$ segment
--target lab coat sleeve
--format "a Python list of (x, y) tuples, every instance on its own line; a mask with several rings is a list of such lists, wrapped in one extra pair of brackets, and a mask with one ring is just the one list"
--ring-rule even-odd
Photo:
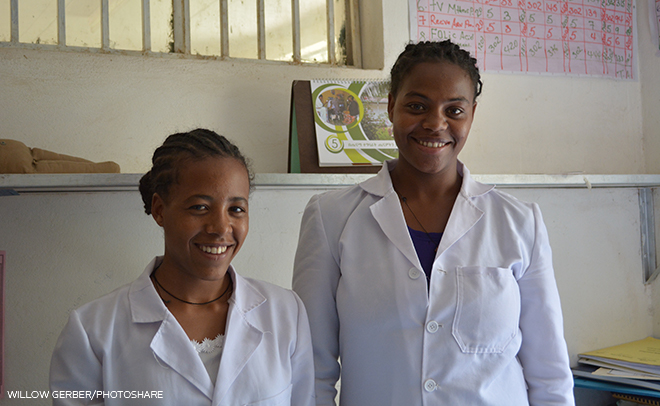
[(300, 298), (294, 293), (295, 298), (298, 310), (297, 337), (295, 349), (291, 358), (293, 383), (292, 381), (292, 406), (311, 406), (315, 405), (314, 389), (314, 365), (312, 344), (308, 318), (304, 305)]
[(299, 241), (294, 263), (293, 282), (293, 289), (300, 297), (304, 303), (309, 317), (314, 355), (316, 404), (320, 406), (335, 405), (336, 390), (335, 385), (339, 378), (340, 368), (338, 360), (339, 354), (339, 323), (336, 305), (336, 295), (337, 287), (340, 276), (340, 270), (337, 259), (333, 256), (322, 217), (319, 196), (314, 196), (308, 204), (302, 218)]
[(561, 306), (552, 263), (552, 255), (547, 232), (538, 205), (533, 204), (534, 222), (534, 238), (529, 266), (518, 281), (521, 295), (521, 313), (520, 326), (523, 338), (519, 356), (527, 383), (530, 405), (534, 406), (547, 405), (558, 405), (567, 406), (574, 405), (573, 382), (563, 330), (563, 320)]
[(51, 361), (50, 370), (50, 388), (54, 406), (93, 405), (103, 405), (102, 398), (95, 400), (88, 396), (78, 399), (69, 397), (61, 398), (54, 395), (56, 391), (88, 391), (93, 396), (96, 390), (103, 391), (102, 364), (92, 347), (87, 334), (83, 326), (78, 313), (75, 309), (70, 315), (69, 319), (56, 344)]

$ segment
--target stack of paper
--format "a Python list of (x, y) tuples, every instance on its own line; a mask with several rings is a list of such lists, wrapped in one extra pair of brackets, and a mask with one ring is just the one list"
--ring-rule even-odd
[(602, 349), (579, 354), (578, 367), (573, 369), (573, 375), (596, 380), (615, 382), (660, 391), (660, 339), (651, 337), (645, 339)]

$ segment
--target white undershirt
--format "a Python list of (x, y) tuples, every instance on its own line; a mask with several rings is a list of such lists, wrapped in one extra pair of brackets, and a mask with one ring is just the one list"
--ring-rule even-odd
[(220, 362), (225, 339), (225, 335), (220, 334), (213, 340), (206, 338), (200, 343), (195, 340), (190, 340), (193, 346), (199, 355), (214, 385), (216, 381)]

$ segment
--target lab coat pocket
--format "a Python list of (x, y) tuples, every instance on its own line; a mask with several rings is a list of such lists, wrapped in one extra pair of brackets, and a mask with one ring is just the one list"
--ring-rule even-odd
[(520, 312), (520, 295), (517, 282), (510, 269), (491, 267), (470, 266), (457, 268), (457, 306), (453, 324), (452, 333), (463, 353), (502, 353), (518, 332)]
[(247, 404), (244, 406), (276, 406), (291, 405), (292, 385), (289, 385), (285, 390), (274, 396), (269, 398), (265, 399), (252, 403)]

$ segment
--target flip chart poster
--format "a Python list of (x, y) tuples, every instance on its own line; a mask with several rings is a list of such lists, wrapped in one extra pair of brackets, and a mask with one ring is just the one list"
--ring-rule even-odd
[(319, 166), (381, 165), (386, 160), (398, 157), (398, 151), (392, 136), (391, 127), (387, 111), (387, 97), (389, 90), (389, 81), (350, 81), (310, 80), (314, 109), (314, 117), (319, 159)]
[(636, 68), (634, 49), (635, 22), (633, 0), (410, 0), (411, 14), (411, 38), (421, 41), (450, 39), (475, 56), (482, 71), (502, 71), (511, 72), (602, 76), (623, 79), (634, 79)]

